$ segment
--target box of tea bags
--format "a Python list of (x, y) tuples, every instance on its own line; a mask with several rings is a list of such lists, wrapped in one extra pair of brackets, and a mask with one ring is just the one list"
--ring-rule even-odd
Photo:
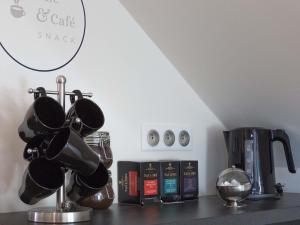
[(124, 203), (145, 205), (148, 204), (160, 203), (160, 162), (142, 162), (122, 161), (118, 161), (118, 191), (119, 203)]
[(181, 200), (188, 200), (197, 199), (198, 197), (199, 192), (198, 181), (198, 161), (181, 161), (180, 164), (180, 186)]
[(175, 202), (180, 201), (181, 197), (180, 196), (180, 162), (178, 161), (161, 161), (160, 164), (161, 168), (160, 169), (161, 175), (160, 180), (161, 178), (161, 198), (162, 202), (166, 203), (167, 202)]
[(139, 179), (140, 176), (139, 171), (139, 163), (135, 162), (119, 161), (118, 164), (118, 198), (120, 203), (122, 203), (127, 202), (125, 203), (139, 204), (139, 194), (140, 196)]

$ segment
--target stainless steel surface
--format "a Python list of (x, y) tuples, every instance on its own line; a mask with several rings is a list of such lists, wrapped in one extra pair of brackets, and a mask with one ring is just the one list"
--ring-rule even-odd
[[(62, 106), (65, 111), (65, 89), (66, 79), (64, 76), (60, 75), (61, 76), (58, 76), (56, 80), (57, 86), (57, 93), (58, 91), (57, 99), (58, 101)], [(65, 177), (64, 183), (61, 188), (57, 191), (56, 196), (56, 208), (57, 210), (61, 210), (66, 200), (66, 188), (65, 190), (66, 174)]]
[[(65, 183), (66, 179), (65, 179), (64, 183), (61, 188), (57, 191), (56, 196), (56, 208), (57, 210), (61, 210), (63, 207), (64, 203), (66, 200), (66, 192)], [(66, 174), (65, 177), (66, 178)]]
[(57, 86), (57, 93), (58, 91), (57, 98), (58, 101), (62, 106), (65, 111), (65, 89), (66, 79), (63, 75), (59, 75), (61, 76), (58, 76), (56, 80)]
[(71, 212), (67, 212), (57, 211), (56, 208), (42, 208), (34, 209), (28, 212), (28, 220), (31, 221), (41, 223), (70, 223), (88, 221), (90, 220), (91, 216), (92, 209), (87, 208), (83, 207), (81, 207)]
[(252, 186), (251, 182), (249, 178), (243, 170), (234, 167), (230, 168), (229, 168), (221, 172), (217, 180), (216, 186), (219, 196), (226, 202), (225, 206), (230, 207), (241, 207), (246, 205), (241, 204), (242, 201), (247, 198), (247, 197), (251, 192)]
[(56, 81), (58, 83), (64, 83), (65, 85), (66, 81), (66, 77), (62, 75), (58, 75), (60, 76), (57, 76)]
[[(46, 93), (52, 95), (58, 95), (58, 93), (59, 92), (55, 91), (46, 90)], [(33, 93), (38, 93), (39, 91), (35, 89), (31, 88), (29, 90), (28, 88), (28, 93), (32, 94)], [(93, 93), (89, 92), (85, 93), (81, 93), (84, 95), (82, 96), (89, 97), (93, 97)], [(74, 93), (72, 92), (65, 92), (65, 95), (74, 95)]]

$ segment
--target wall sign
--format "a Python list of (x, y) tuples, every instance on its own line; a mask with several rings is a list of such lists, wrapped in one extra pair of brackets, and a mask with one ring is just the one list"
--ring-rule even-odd
[(82, 0), (0, 0), (0, 25), (1, 29), (0, 36), (0, 45), (9, 56), (19, 64), (29, 69), (37, 71), (46, 72), (56, 70), (68, 64), (76, 56), (80, 49), (84, 39), (86, 26), (85, 8)]

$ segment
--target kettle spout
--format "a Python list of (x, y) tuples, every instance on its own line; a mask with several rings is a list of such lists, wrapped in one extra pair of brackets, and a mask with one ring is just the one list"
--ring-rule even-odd
[(223, 131), (223, 133), (226, 145), (227, 151), (229, 150), (229, 133), (231, 132), (227, 131)]

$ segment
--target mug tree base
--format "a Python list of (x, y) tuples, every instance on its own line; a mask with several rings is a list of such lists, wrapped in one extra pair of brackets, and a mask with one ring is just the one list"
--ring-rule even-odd
[(72, 223), (90, 221), (91, 219), (92, 209), (84, 207), (78, 207), (74, 210), (70, 212), (57, 211), (55, 207), (51, 208), (47, 207), (43, 208), (41, 208), (33, 209), (28, 212), (28, 220), (32, 222), (43, 223)]

